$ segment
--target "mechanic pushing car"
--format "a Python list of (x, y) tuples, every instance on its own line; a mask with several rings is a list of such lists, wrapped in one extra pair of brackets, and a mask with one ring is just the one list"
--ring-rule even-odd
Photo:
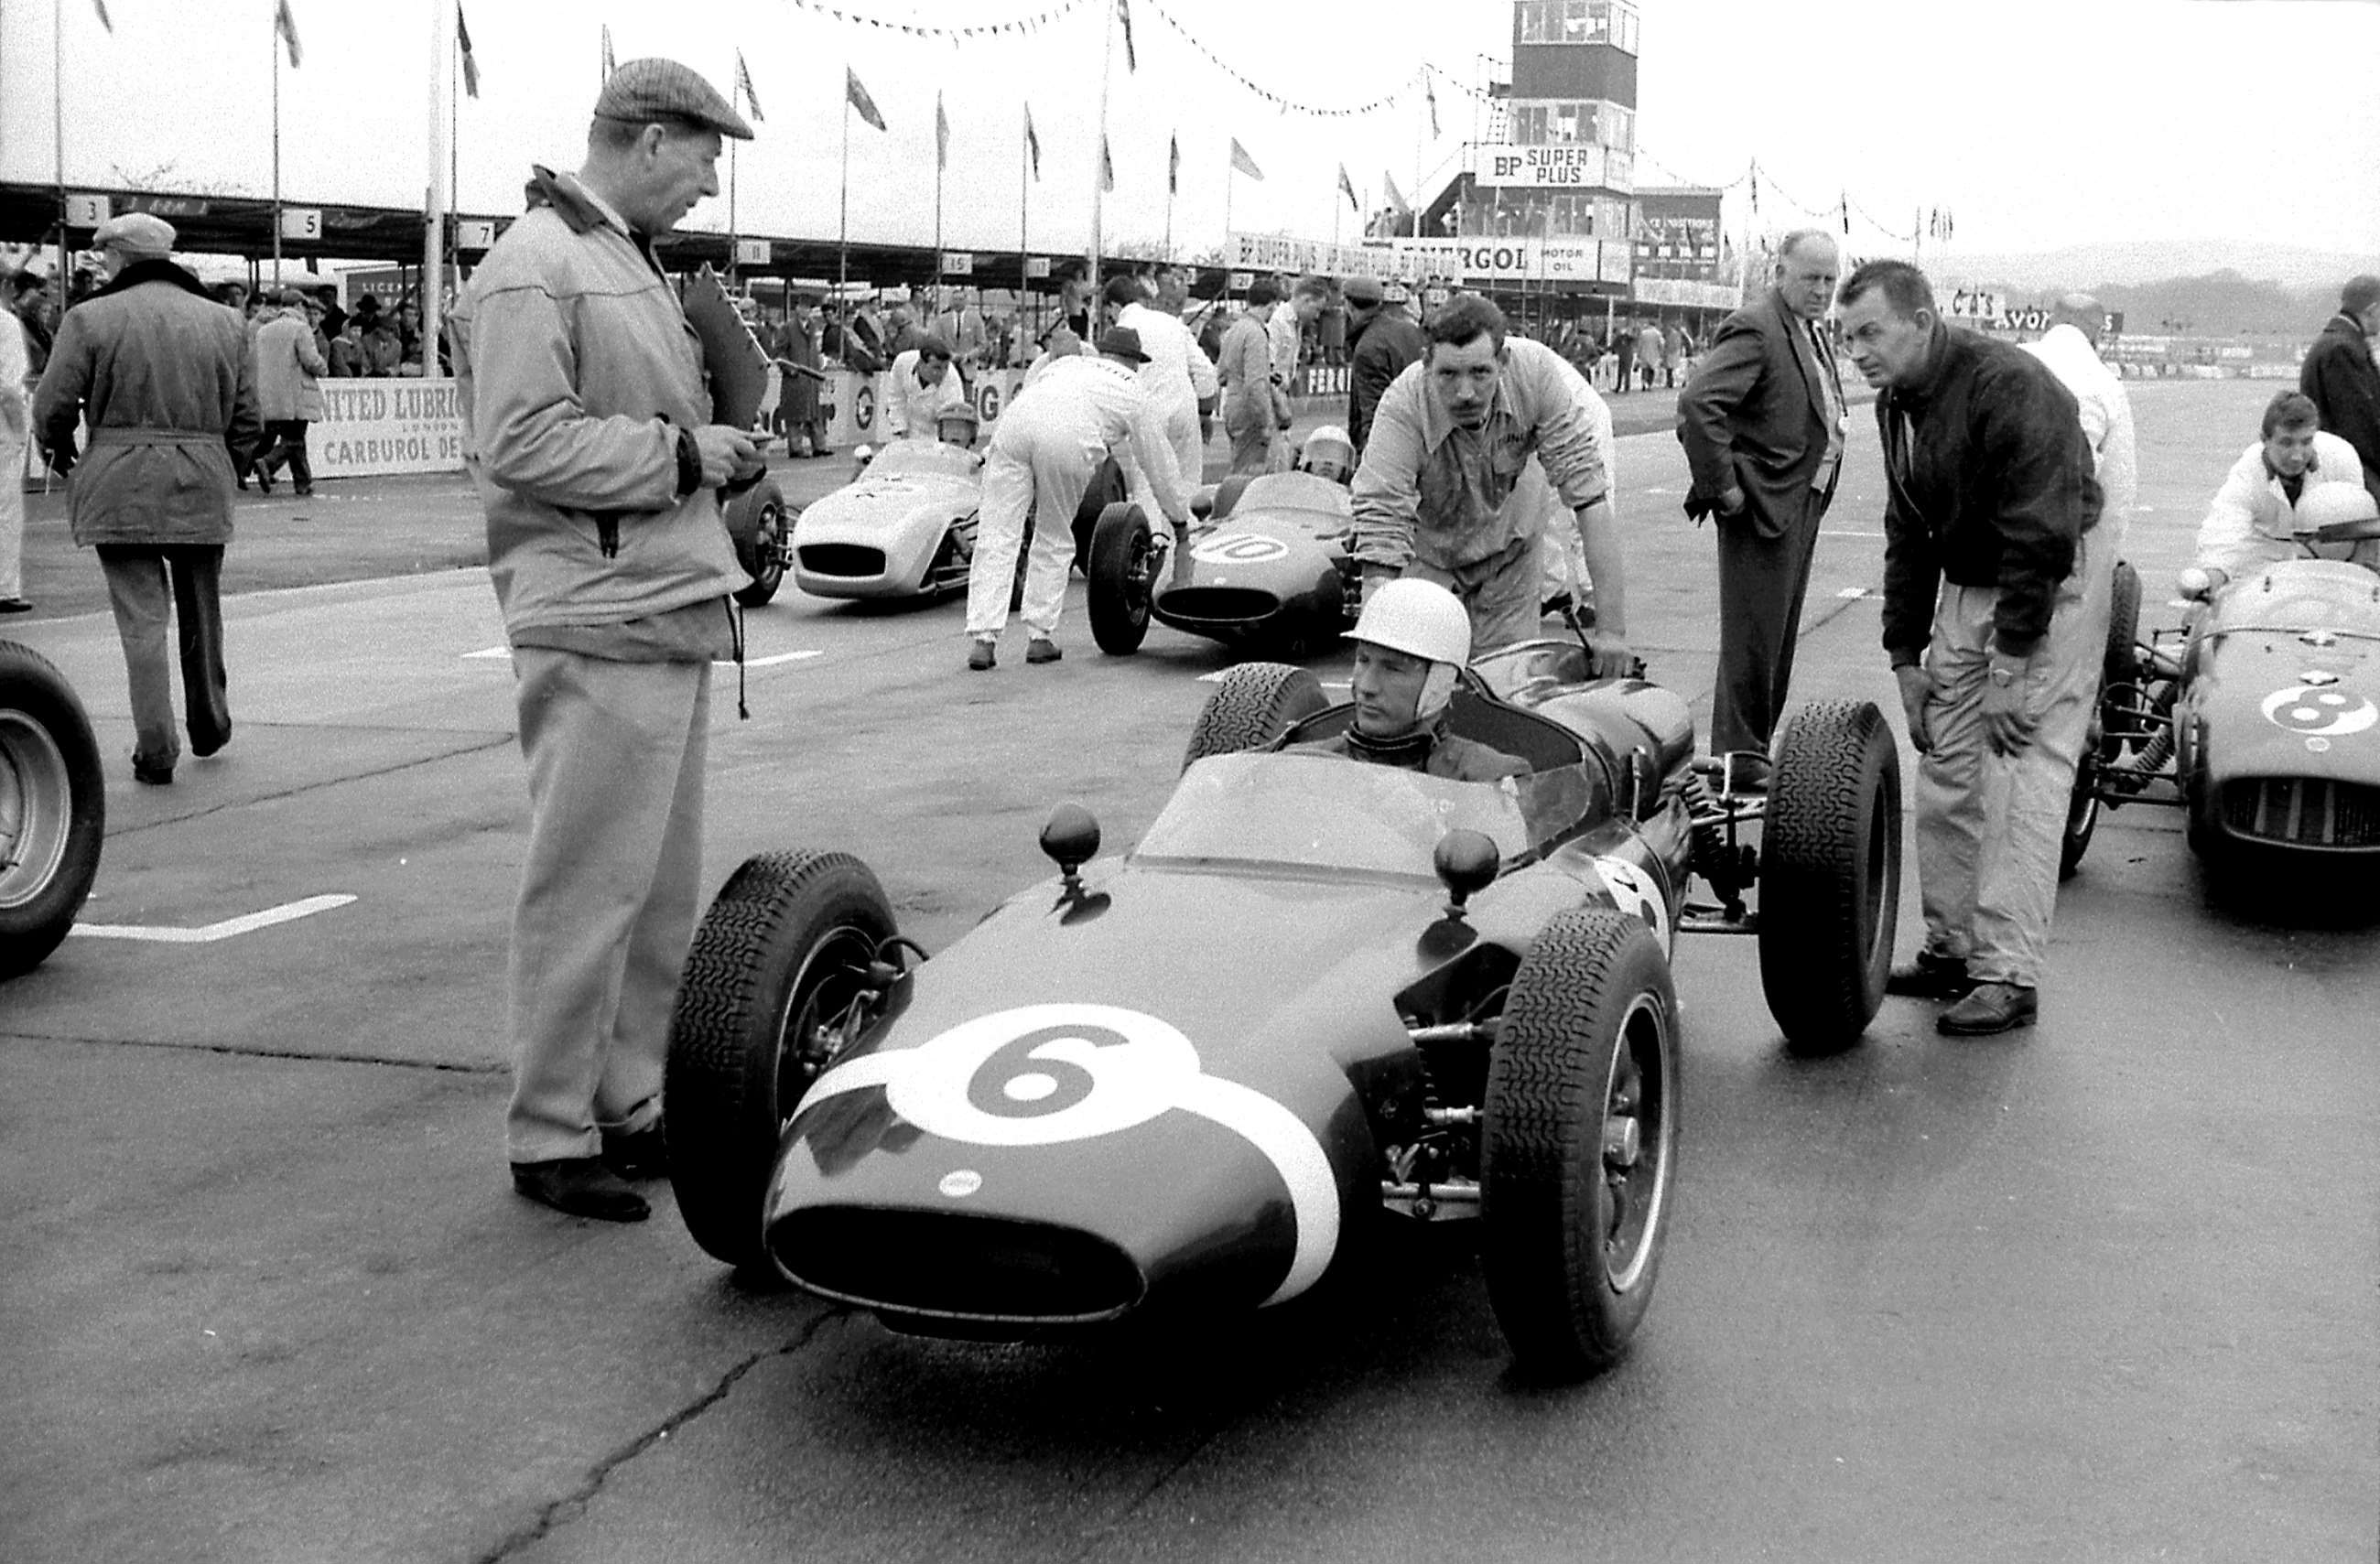
[(1506, 339), (1506, 318), (1494, 302), (1465, 293), (1451, 300), (1427, 322), (1425, 358), (1398, 375), (1379, 402), (1353, 489), (1353, 553), (1361, 565), (1366, 596), (1402, 573), (1437, 582), (1455, 592), (1469, 612), (1474, 643), (1482, 652), (1533, 637), (1541, 628), (1539, 540), (1545, 507), (1520, 479), (1533, 456), (1572, 514), (1597, 595), (1597, 624), (1588, 636), (1598, 675), (1630, 672), (1622, 561), (1604, 470), (1558, 354), (1538, 342)]
[(1470, 616), (1451, 591), (1428, 580), (1408, 577), (1387, 582), (1375, 590), (1347, 638), (1356, 644), (1351, 692), (1355, 712), (1351, 724), (1337, 736), (1293, 746), (1293, 752), (1329, 755), (1422, 772), (1461, 782), (1493, 782), (1527, 771), (1527, 764), (1501, 751), (1447, 732), (1449, 709), (1461, 671), (1470, 659), (1472, 637)]
[(1034, 532), (1021, 611), (1030, 632), (1027, 664), (1053, 663), (1062, 655), (1054, 639), (1075, 543), (1069, 526), (1099, 467), (1111, 455), (1117, 457), (1135, 503), (1153, 503), (1181, 537), (1189, 521), (1186, 490), (1158, 410), (1136, 379), (1145, 357), (1137, 333), (1113, 326), (1099, 337), (1097, 357), (1073, 357), (1051, 362), (1019, 390), (996, 427), (986, 463), (978, 529), (970, 572), (966, 627), (972, 642), (966, 667), (977, 672), (994, 668), (997, 641), (1006, 624), (1017, 555), (1027, 517), (1038, 515), (1047, 519)]
[(953, 351), (947, 338), (928, 333), (915, 347), (897, 355), (887, 375), (883, 404), (884, 428), (889, 437), (930, 440), (938, 437), (938, 418), (945, 409), (969, 404), (964, 379), (953, 371)]
[[(2262, 565), (2307, 556), (2299, 540), (2326, 522), (2354, 518), (2345, 510), (2328, 513), (2338, 500), (2325, 492), (2350, 487), (2362, 493), (2364, 476), (2357, 453), (2344, 439), (2321, 430), (2314, 402), (2292, 388), (2277, 394), (2263, 414), (2261, 443), (2247, 448), (2221, 484), (2199, 529), (2195, 558), (2182, 573), (2181, 588), (2190, 597), (2209, 597), (2232, 577)], [(2334, 554), (2371, 565), (2371, 545), (2331, 545)]]

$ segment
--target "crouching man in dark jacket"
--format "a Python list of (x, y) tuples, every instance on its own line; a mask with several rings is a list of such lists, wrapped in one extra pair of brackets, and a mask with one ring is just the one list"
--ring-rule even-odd
[(1924, 273), (1902, 261), (1864, 263), (1843, 283), (1838, 309), (1856, 365), (1875, 387), (1888, 483), (1883, 634), (1920, 762), (1914, 832), (1927, 940), (1914, 964), (1894, 971), (1889, 991), (1957, 1001), (1937, 1020), (1941, 1032), (1971, 1035), (2000, 1032), (2034, 1022), (2055, 900), (2061, 834), (2105, 653), (2114, 548), (2094, 531), (2101, 503), (2073, 398), (2043, 364), (2016, 347), (1944, 324)]

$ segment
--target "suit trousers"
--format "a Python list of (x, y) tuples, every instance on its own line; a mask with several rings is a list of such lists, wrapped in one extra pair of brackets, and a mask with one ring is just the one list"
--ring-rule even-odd
[(280, 466), (285, 464), (298, 490), (302, 492), (311, 490), (313, 479), (308, 445), (309, 419), (273, 420), (265, 425), (266, 443), (256, 457), (255, 467), (269, 479)]
[(2061, 842), (2077, 764), (2087, 735), (2105, 658), (2116, 546), (2094, 531), (2082, 538), (2073, 573), (2059, 587), (2050, 629), (2028, 662), (2028, 709), (2038, 720), (2031, 745), (2013, 756), (1995, 753), (1985, 734), (1980, 704), (1987, 681), (1998, 588), (1941, 585), (1925, 665), (1935, 684), (1925, 716), (1932, 746), (1918, 767), (1913, 831), (1928, 953), (1964, 960), (1974, 980), (2036, 988), (2045, 967), (2057, 890)]
[(1709, 747), (1714, 755), (1746, 750), (1766, 753), (1788, 698), (1799, 630), (1825, 500), (1816, 491), (1804, 490), (1803, 510), (1774, 538), (1758, 533), (1749, 515), (1716, 518), (1719, 597), (1719, 651), (1712, 709)]
[(103, 544), (97, 547), (127, 663), (129, 699), (136, 733), (133, 760), (143, 767), (170, 768), (178, 760), (181, 747), (176, 730), (166, 637), (170, 621), (176, 630), (189, 736), (195, 750), (211, 754), (231, 736), (219, 585), (224, 544), (145, 545)]
[(514, 649), (519, 735), (528, 770), (531, 818), (512, 931), (506, 1012), (516, 1070), (505, 1130), (508, 1159), (519, 1164), (597, 1155), (602, 1129), (642, 1130), (658, 1116), (669, 1030), (682, 969), (699, 910), (703, 804), (711, 670), (708, 662), (627, 662), (540, 648)]
[(1034, 637), (1053, 637), (1064, 606), (1067, 572), (1075, 552), (1072, 524), (1105, 452), (1059, 435), (1025, 439), (1011, 430), (1007, 442), (997, 437), (984, 465), (978, 523), (969, 577), (966, 628), (972, 637), (996, 639), (1006, 625), (1019, 552), (1028, 517), (1034, 526), (1022, 602), (1022, 615)]

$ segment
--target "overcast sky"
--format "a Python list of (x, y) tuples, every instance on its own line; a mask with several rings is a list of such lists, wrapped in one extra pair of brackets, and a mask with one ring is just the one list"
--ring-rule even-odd
[[(1905, 234), (1920, 208), (1953, 211), (1957, 252), (2036, 251), (2092, 241), (2226, 237), (2380, 255), (2380, 5), (2369, 0), (2006, 0), (1985, 6), (1847, 0), (1651, 0), (1642, 8), (1638, 183), (1729, 183), (1759, 160), (1762, 225), (1781, 228), (1850, 193), (1855, 252), (1898, 249), (1859, 211)], [(1014, 247), (1019, 233), (1021, 104), (1030, 99), (1044, 154), (1029, 212), (1034, 249), (1080, 249), (1088, 237), (1105, 3), (1087, 0), (1035, 34), (950, 42), (852, 24), (791, 0), (681, 0), (637, 6), (467, 0), (484, 96), (460, 104), (459, 206), (510, 212), (530, 162), (576, 167), (599, 78), (599, 25), (610, 22), (619, 59), (662, 53), (694, 65), (727, 91), (740, 45), (766, 117), (738, 159), (738, 227), (831, 238), (836, 230), (845, 64), (855, 67), (891, 122), (885, 134), (852, 119), (850, 228), (855, 239), (926, 243), (932, 239), (934, 94), (943, 92), (953, 133), (943, 218), (948, 246)], [(1227, 138), (1237, 135), (1267, 175), (1231, 182), (1232, 227), (1354, 238), (1358, 223), (1333, 190), (1342, 160), (1366, 202), (1378, 204), (1384, 171), (1405, 188), (1439, 186), (1474, 133), (1475, 100), (1442, 81), (1435, 140), (1413, 82), (1424, 58), (1463, 85), (1480, 80), (1480, 54), (1509, 59), (1512, 9), (1504, 0), (1135, 0), (1136, 74), (1116, 54), (1110, 122), (1119, 184), (1105, 204), (1110, 240), (1162, 237), (1168, 133), (1179, 134), (1184, 164), (1172, 223), (1177, 245), (1203, 249), (1224, 231)], [(90, 0), (0, 0), (0, 174), (14, 181), (52, 178), (52, 14), (63, 5), (67, 181), (269, 192), (272, 0), (106, 0), (115, 32), (103, 31)], [(304, 66), (281, 71), (284, 199), (419, 206), (425, 181), (432, 0), (295, 0)], [(976, 25), (1035, 14), (1062, 0), (839, 0), (844, 11), (929, 25)], [(1163, 18), (1166, 14), (1257, 87), (1322, 108), (1395, 97), (1391, 107), (1350, 118), (1285, 112), (1241, 87)], [(697, 210), (689, 226), (726, 227), (725, 198)], [(1738, 183), (1728, 220), (1739, 235), (1753, 216)]]

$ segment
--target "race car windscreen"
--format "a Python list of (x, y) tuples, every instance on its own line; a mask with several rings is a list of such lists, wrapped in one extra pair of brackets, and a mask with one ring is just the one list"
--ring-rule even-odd
[(868, 466), (867, 476), (872, 478), (901, 476), (935, 476), (965, 479), (974, 477), (981, 460), (976, 454), (939, 441), (896, 440), (888, 441)]
[(1433, 852), (1444, 834), (1459, 828), (1482, 831), (1509, 861), (1561, 834), (1577, 820), (1581, 801), (1591, 794), (1578, 768), (1488, 782), (1464, 782), (1331, 756), (1251, 752), (1214, 757), (1195, 763), (1134, 853), (1134, 862), (1168, 866), (1250, 866), (1387, 875), (1434, 882)]

